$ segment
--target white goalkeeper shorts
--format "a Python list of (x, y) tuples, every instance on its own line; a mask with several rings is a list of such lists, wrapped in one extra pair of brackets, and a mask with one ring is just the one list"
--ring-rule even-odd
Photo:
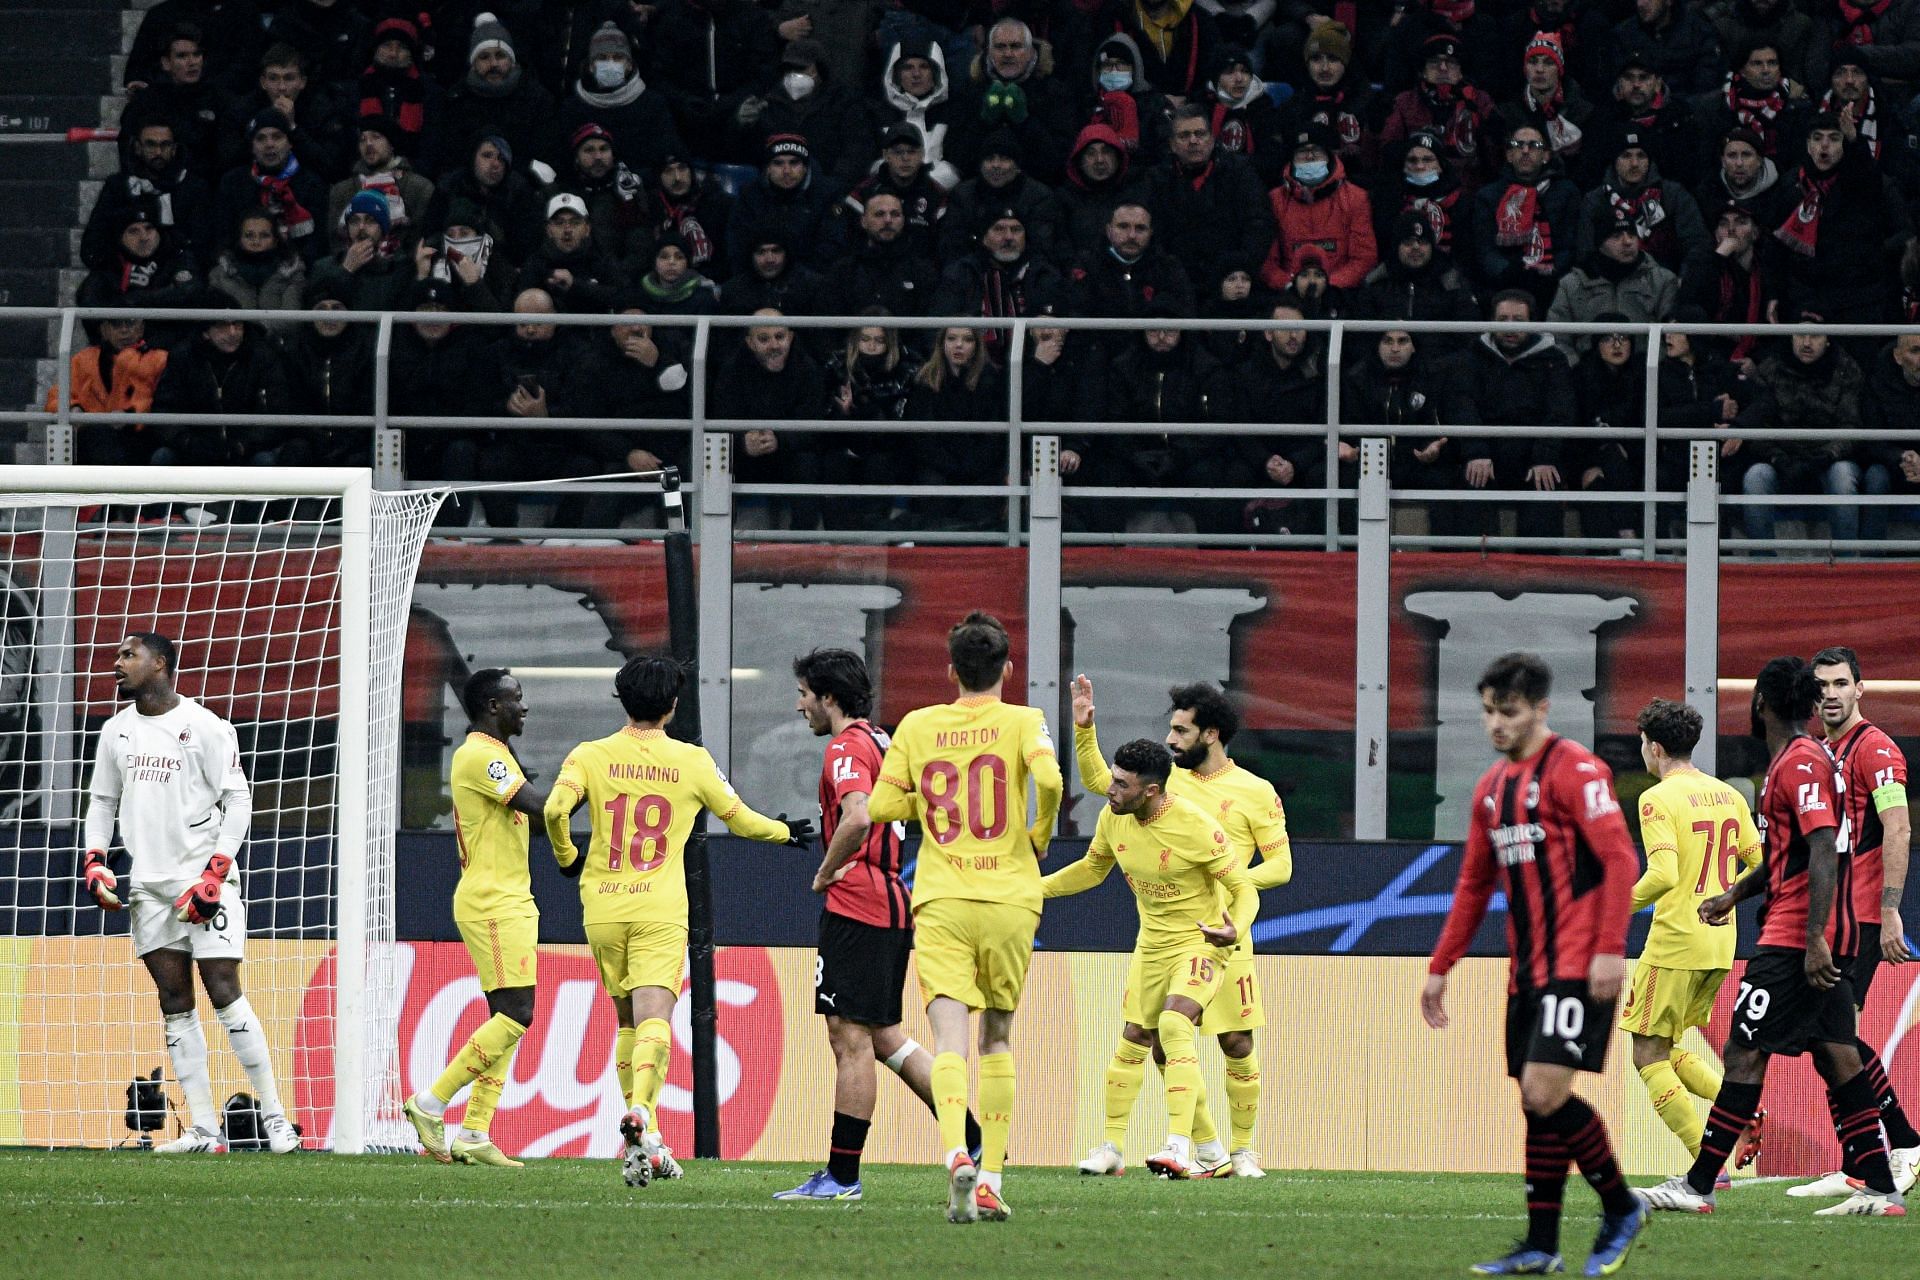
[(187, 951), (194, 959), (224, 959), (243, 960), (246, 929), (246, 910), (237, 885), (229, 881), (223, 887), (220, 907), (211, 920), (195, 926), (177, 920), (173, 895), (134, 888), (128, 906), (131, 913), (130, 930), (136, 957), (160, 950)]

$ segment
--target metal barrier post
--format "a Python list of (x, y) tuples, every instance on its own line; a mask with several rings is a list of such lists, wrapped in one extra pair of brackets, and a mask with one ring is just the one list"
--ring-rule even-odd
[(1684, 623), (1685, 648), (1684, 667), (1686, 699), (1701, 715), (1707, 728), (1693, 754), (1694, 764), (1705, 773), (1714, 774), (1716, 765), (1719, 565), (1718, 442), (1696, 439), (1690, 443), (1687, 512)]
[[(1345, 327), (1342, 323), (1331, 329), (1327, 360), (1326, 420), (1328, 428), (1326, 444), (1324, 485), (1330, 490), (1338, 487), (1340, 441), (1338, 431), (1341, 403), (1341, 375)], [(1336, 551), (1339, 545), (1338, 514), (1338, 499), (1330, 492), (1325, 501), (1325, 550)]]
[(1356, 686), (1355, 721), (1354, 838), (1385, 839), (1388, 792), (1388, 651), (1390, 526), (1388, 501), (1390, 440), (1375, 437), (1361, 441), (1358, 480), (1358, 526), (1355, 655)]
[(390, 360), (393, 313), (383, 313), (377, 326), (374, 356), (375, 374), (373, 405), (373, 462), (374, 484), (382, 489), (398, 489), (404, 480), (404, 437), (401, 431), (388, 427), (390, 387)]
[(1059, 472), (1060, 439), (1056, 436), (1039, 436), (1032, 439), (1030, 453), (1029, 553), (1027, 563), (1027, 705), (1042, 708), (1057, 738), (1065, 727), (1058, 722), (1061, 666), (1061, 480)]
[[(1024, 340), (1026, 333), (1025, 318), (1016, 318), (1008, 338), (1009, 410), (1007, 446), (1007, 483), (1011, 486), (1019, 485), (1022, 454)], [(1020, 498), (1010, 493), (1007, 499), (1007, 546), (1018, 546), (1021, 533)]]
[[(1659, 374), (1664, 342), (1661, 326), (1656, 324), (1650, 328), (1645, 362), (1645, 375), (1643, 393), (1643, 423), (1645, 431), (1643, 474), (1643, 492), (1649, 495), (1657, 491), (1657, 436), (1659, 393)], [(1650, 496), (1643, 499), (1642, 555), (1650, 561), (1655, 557), (1657, 529), (1657, 504)]]
[(73, 352), (73, 332), (76, 319), (74, 311), (70, 308), (62, 310), (58, 334), (56, 382), (57, 401), (55, 406), (56, 420), (47, 426), (46, 445), (46, 462), (55, 465), (72, 465), (74, 461), (74, 429), (70, 421), (72, 388), (71, 371)]
[(723, 770), (730, 768), (733, 614), (733, 503), (731, 465), (732, 436), (726, 433), (704, 433), (700, 493), (699, 605), (700, 609), (700, 690), (704, 744)]

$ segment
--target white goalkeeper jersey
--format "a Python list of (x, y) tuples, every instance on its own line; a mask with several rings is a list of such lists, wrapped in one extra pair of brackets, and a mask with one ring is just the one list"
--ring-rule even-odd
[[(109, 849), (117, 816), (122, 843), (132, 857), (130, 879), (134, 884), (169, 892), (198, 878), (216, 851), (237, 858), (251, 822), (251, 796), (233, 726), (192, 699), (182, 696), (174, 708), (158, 716), (143, 715), (131, 704), (114, 715), (101, 730), (85, 822), (87, 847)], [(237, 883), (237, 864), (229, 879)]]

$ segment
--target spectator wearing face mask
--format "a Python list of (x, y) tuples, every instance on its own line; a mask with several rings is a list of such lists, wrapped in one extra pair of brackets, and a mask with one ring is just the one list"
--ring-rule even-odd
[(1390, 230), (1402, 214), (1417, 213), (1433, 227), (1437, 249), (1466, 264), (1473, 261), (1471, 243), (1473, 202), (1452, 171), (1440, 159), (1441, 140), (1433, 131), (1418, 130), (1407, 138), (1397, 164), (1392, 161), (1398, 147), (1389, 150), (1388, 166), (1369, 194), (1377, 245), (1390, 244)]
[(1378, 262), (1370, 202), (1363, 188), (1348, 180), (1344, 168), (1334, 156), (1337, 144), (1328, 127), (1315, 125), (1302, 129), (1291, 141), (1293, 159), (1286, 178), (1270, 197), (1276, 232), (1262, 269), (1262, 281), (1269, 289), (1284, 289), (1298, 272), (1302, 250), (1317, 250), (1333, 289), (1347, 290), (1357, 287)]
[(509, 309), (514, 293), (513, 285), (517, 269), (504, 254), (500, 229), (483, 207), (463, 198), (449, 204), (446, 224), (440, 235), (424, 237), (416, 250), (416, 268), (424, 262), (426, 274), (418, 278), (445, 282), (452, 290), (452, 297), (459, 310), (474, 312), (497, 312)]
[(669, 154), (685, 154), (664, 94), (650, 86), (640, 73), (629, 37), (612, 22), (605, 22), (592, 34), (576, 77), (560, 108), (560, 130), (572, 138), (580, 127), (590, 122), (606, 130), (615, 153), (635, 171), (654, 172)]
[(865, 176), (872, 157), (872, 134), (869, 117), (855, 87), (836, 83), (828, 70), (826, 50), (816, 39), (802, 39), (789, 42), (781, 56), (779, 80), (766, 96), (766, 105), (755, 127), (762, 142), (776, 135), (803, 135), (809, 140), (813, 172), (845, 191)]
[(1091, 121), (1106, 124), (1121, 139), (1122, 147), (1143, 165), (1155, 163), (1167, 153), (1172, 104), (1147, 78), (1138, 46), (1129, 36), (1116, 34), (1105, 38), (1093, 54)]
[(1430, 37), (1423, 47), (1424, 60), (1418, 83), (1397, 96), (1381, 134), (1382, 142), (1401, 141), (1420, 129), (1431, 131), (1440, 138), (1443, 161), (1465, 187), (1476, 188), (1491, 176), (1490, 144), (1497, 129), (1493, 122), (1495, 108), (1492, 99), (1466, 79), (1460, 39), (1444, 33)]

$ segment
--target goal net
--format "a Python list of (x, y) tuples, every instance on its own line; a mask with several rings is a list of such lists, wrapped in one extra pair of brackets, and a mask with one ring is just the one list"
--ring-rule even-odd
[[(403, 956), (394, 945), (394, 845), (402, 652), (414, 577), (441, 491), (376, 492), (362, 470), (0, 467), (0, 949), (0, 1144), (105, 1146), (139, 1138), (129, 1083), (159, 1071), (170, 1106), (153, 1139), (166, 1140), (184, 1123), (184, 1101), (171, 1073), (155, 989), (127, 938), (128, 912), (102, 912), (80, 884), (81, 827), (99, 729), (123, 704), (111, 669), (119, 642), (131, 631), (158, 631), (178, 645), (177, 689), (234, 724), (253, 795), (251, 833), (238, 858), (248, 922), (242, 983), (268, 1034), (281, 1098), (311, 1147), (348, 1151), (413, 1148), (401, 1113), (396, 1035)], [(250, 1088), (196, 979), (217, 1105)], [(125, 886), (129, 867), (116, 838), (113, 863)]]

